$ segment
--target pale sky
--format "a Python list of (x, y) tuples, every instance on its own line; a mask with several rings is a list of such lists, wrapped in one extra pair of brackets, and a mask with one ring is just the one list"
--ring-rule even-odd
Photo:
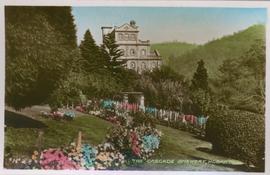
[(101, 26), (119, 26), (125, 23), (129, 23), (130, 20), (135, 20), (140, 29), (139, 38), (143, 40), (149, 40), (153, 43), (159, 43), (169, 41), (180, 41), (192, 43), (202, 44), (214, 39), (245, 29), (250, 26), (256, 24), (265, 24), (267, 20), (267, 10), (264, 8), (207, 8), (185, 7), (73, 7), (72, 12), (74, 16), (77, 29), (78, 44), (81, 41), (86, 30), (89, 29), (97, 43), (101, 44)]

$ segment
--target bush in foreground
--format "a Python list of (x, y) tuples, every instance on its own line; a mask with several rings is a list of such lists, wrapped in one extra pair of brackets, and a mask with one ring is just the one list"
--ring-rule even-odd
[(265, 133), (265, 120), (263, 115), (253, 113), (245, 111), (233, 110), (223, 110), (211, 115), (207, 123), (206, 130), (206, 136), (209, 141), (212, 142), (214, 151), (218, 152), (230, 157), (241, 160), (248, 164), (252, 164), (259, 168), (261, 172), (264, 171), (264, 155)]

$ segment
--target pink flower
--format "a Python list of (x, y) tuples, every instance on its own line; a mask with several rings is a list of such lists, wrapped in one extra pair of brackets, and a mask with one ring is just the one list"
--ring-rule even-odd
[(41, 159), (40, 163), (42, 168), (45, 169), (55, 169), (59, 170), (64, 169), (79, 169), (79, 167), (73, 162), (69, 160), (68, 159), (68, 158), (62, 151), (53, 149), (49, 149), (42, 152)]

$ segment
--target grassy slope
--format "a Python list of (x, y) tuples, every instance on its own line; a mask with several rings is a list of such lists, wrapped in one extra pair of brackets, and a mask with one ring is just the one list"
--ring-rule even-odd
[(186, 43), (182, 42), (163, 42), (165, 43), (160, 43), (152, 44), (151, 47), (152, 50), (157, 49), (163, 58), (164, 62), (167, 63), (169, 58), (172, 57), (177, 57), (183, 55), (183, 54), (188, 52), (197, 47), (197, 45), (193, 44)]
[[(44, 137), (42, 149), (53, 147), (59, 147), (59, 145), (67, 145), (71, 142), (77, 137), (78, 131), (82, 131), (83, 135), (83, 142), (93, 144), (91, 145), (96, 145), (103, 142), (108, 128), (112, 126), (112, 124), (106, 121), (92, 116), (87, 115), (79, 117), (72, 121), (67, 121), (63, 120), (59, 121), (56, 121), (52, 119), (47, 119), (39, 117), (35, 118), (42, 122), (49, 127), (44, 129)], [(194, 159), (195, 157), (200, 158), (221, 158), (218, 156), (212, 156), (200, 151), (197, 151), (196, 148), (201, 147), (211, 149), (211, 143), (194, 138), (192, 134), (186, 132), (163, 126), (158, 126), (158, 129), (162, 131), (163, 133), (161, 148), (155, 158), (172, 159)], [(8, 128), (5, 137), (5, 141), (6, 146), (10, 146), (12, 150), (19, 154), (31, 154), (31, 150), (37, 149), (36, 144), (39, 129), (35, 128)]]
[[(108, 128), (112, 126), (112, 124), (108, 122), (95, 117), (89, 116), (79, 117), (72, 121), (56, 121), (51, 119), (47, 119), (39, 117), (35, 117), (49, 127), (43, 129), (44, 133), (42, 144), (42, 148), (41, 149), (57, 147), (67, 145), (68, 145), (77, 138), (78, 131), (82, 131), (83, 142), (93, 144), (91, 145), (96, 145), (102, 142), (105, 138)], [(11, 149), (13, 154), (18, 155), (31, 155), (32, 151), (38, 149), (36, 143), (37, 143), (38, 131), (41, 129), (33, 128), (7, 128), (5, 135), (5, 146), (9, 146)]]
[[(79, 130), (81, 130), (83, 134), (83, 142), (92, 144), (93, 146), (103, 142), (107, 132), (107, 129), (112, 126), (112, 124), (99, 118), (86, 115), (78, 117), (72, 121), (55, 121), (55, 120), (38, 117), (35, 113), (31, 113), (28, 111), (31, 117), (42, 122), (48, 126), (44, 131), (44, 137), (43, 144), (41, 149), (57, 147), (67, 145), (76, 139)], [(211, 145), (210, 143), (196, 138), (190, 133), (167, 127), (163, 126), (157, 126), (159, 130), (161, 130), (163, 134), (160, 149), (155, 154), (154, 159), (198, 160), (228, 160), (230, 165), (235, 164), (238, 166), (242, 164), (241, 162), (207, 152), (198, 150), (198, 148), (202, 148), (206, 150), (211, 150)], [(10, 147), (14, 155), (19, 155), (30, 156), (33, 150), (38, 150), (36, 144), (38, 136), (38, 129), (32, 128), (14, 128), (8, 127), (5, 136), (5, 145)], [(185, 169), (190, 170), (219, 170), (232, 171), (232, 168), (211, 164), (199, 164), (195, 166), (191, 164), (173, 164), (169, 165), (165, 164), (153, 164), (144, 164), (137, 168), (146, 169), (159, 169), (164, 170), (168, 169), (175, 170), (181, 170)]]
[[(155, 154), (155, 155), (152, 159), (157, 160), (155, 159), (170, 160), (175, 160), (174, 163), (164, 164), (158, 164), (148, 163), (144, 164), (141, 168), (148, 170), (177, 170), (208, 171), (245, 171), (245, 167), (242, 167), (242, 162), (225, 157), (214, 154), (210, 152), (212, 147), (210, 143), (206, 141), (196, 138), (193, 134), (183, 131), (175, 129), (168, 127), (158, 125), (157, 128), (163, 133), (161, 145), (159, 150)], [(199, 160), (222, 161), (227, 162), (223, 164), (209, 163), (197, 163), (193, 161), (194, 163), (184, 162), (180, 160)]]
[(265, 27), (262, 25), (254, 25), (245, 30), (235, 33), (232, 35), (226, 36), (216, 40), (214, 40), (202, 46), (199, 46), (189, 52), (184, 54), (177, 58), (171, 59), (169, 63), (170, 66), (179, 73), (186, 76), (190, 78), (193, 74), (197, 66), (197, 61), (201, 59), (205, 61), (208, 72), (210, 77), (215, 78), (218, 72), (218, 68), (222, 63), (225, 59), (232, 58), (238, 59), (240, 56), (249, 49), (253, 42), (257, 39), (265, 39)]

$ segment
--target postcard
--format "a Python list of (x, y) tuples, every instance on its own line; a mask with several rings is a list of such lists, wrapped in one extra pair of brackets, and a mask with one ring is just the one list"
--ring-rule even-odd
[(4, 173), (62, 174), (110, 172), (125, 174), (137, 172), (158, 174), (159, 173), (257, 173), (266, 174), (269, 169), (267, 157), (267, 128), (266, 115), (269, 108), (266, 104), (267, 70), (268, 31), (269, 24), (267, 3), (243, 2), (212, 3), (208, 1), (204, 4), (181, 1), (143, 2), (121, 2), (73, 1), (72, 3), (38, 2), (3, 3), (3, 8), (4, 54), (2, 71), (4, 80), (2, 84), (3, 96), (3, 120), (2, 168)]

